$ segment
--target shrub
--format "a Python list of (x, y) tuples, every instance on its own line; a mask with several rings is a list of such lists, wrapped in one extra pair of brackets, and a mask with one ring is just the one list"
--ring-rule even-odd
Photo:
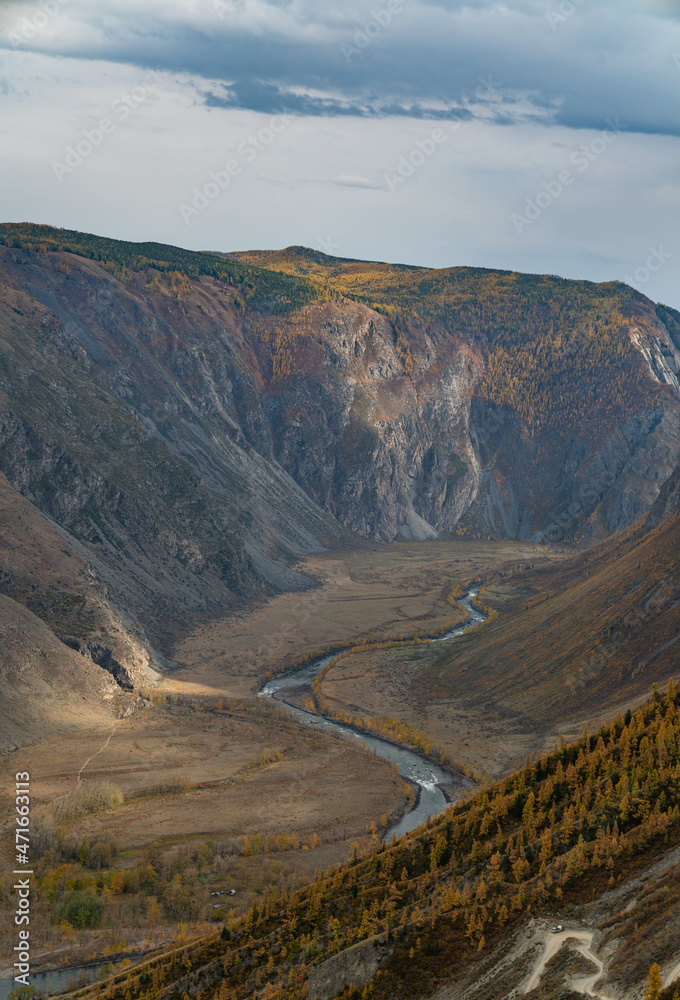
[(188, 778), (180, 775), (169, 775), (156, 785), (148, 789), (148, 794), (171, 794), (175, 795), (185, 793), (192, 790), (195, 786), (193, 782)]
[(124, 800), (123, 792), (119, 787), (106, 781), (79, 785), (75, 790), (54, 801), (52, 805), (52, 809), (55, 819), (59, 822), (64, 822), (75, 819), (85, 814), (105, 812), (122, 804)]
[(70, 891), (66, 894), (57, 908), (56, 917), (58, 922), (66, 921), (77, 929), (92, 928), (99, 926), (104, 912), (104, 901), (90, 889), (85, 891), (79, 890)]

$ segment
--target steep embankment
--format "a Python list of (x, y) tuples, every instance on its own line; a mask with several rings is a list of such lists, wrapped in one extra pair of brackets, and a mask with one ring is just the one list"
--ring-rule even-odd
[(473, 714), (491, 711), (515, 720), (516, 725), (533, 735), (537, 742), (554, 733), (555, 719), (562, 719), (562, 732), (602, 713), (604, 709), (633, 703), (645, 695), (654, 681), (663, 684), (677, 672), (680, 627), (680, 515), (676, 512), (655, 527), (634, 526), (569, 561), (490, 584), (482, 599), (502, 612), (473, 637), (464, 637), (455, 649), (424, 666), (415, 686), (437, 713), (448, 713), (464, 706)]

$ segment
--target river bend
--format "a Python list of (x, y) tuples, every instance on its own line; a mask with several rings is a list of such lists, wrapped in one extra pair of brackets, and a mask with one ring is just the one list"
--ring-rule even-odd
[[(393, 834), (398, 838), (424, 823), (429, 816), (434, 817), (446, 810), (447, 803), (441, 785), (456, 783), (463, 785), (458, 776), (432, 762), (415, 752), (398, 746), (376, 736), (356, 732), (348, 726), (300, 709), (286, 700), (286, 691), (305, 685), (311, 685), (313, 680), (338, 653), (334, 652), (320, 657), (291, 672), (268, 681), (259, 692), (259, 696), (273, 698), (285, 705), (287, 710), (303, 722), (346, 737), (353, 737), (364, 743), (380, 757), (397, 764), (401, 776), (419, 787), (420, 792), (415, 807), (385, 834), (389, 840)], [(470, 589), (457, 603), (466, 611), (468, 618), (466, 622), (429, 641), (434, 642), (451, 642), (484, 620), (486, 616), (472, 605), (478, 589)]]

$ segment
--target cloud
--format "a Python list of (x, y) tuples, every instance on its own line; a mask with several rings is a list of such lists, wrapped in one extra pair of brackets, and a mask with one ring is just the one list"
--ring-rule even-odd
[[(222, 17), (209, 0), (67, 0), (56, 0), (58, 13), (36, 27), (37, 1), (0, 5), (3, 141), (0, 145), (0, 219), (49, 223), (131, 240), (154, 240), (201, 249), (227, 250), (304, 244), (344, 256), (438, 266), (466, 264), (607, 280), (635, 272), (658, 246), (674, 255), (644, 288), (646, 294), (678, 307), (680, 186), (677, 176), (680, 99), (680, 27), (677, 0), (513, 0), (409, 1), (378, 32), (369, 26), (389, 1), (234, 0)], [(107, 115), (116, 126), (74, 171), (58, 179), (52, 167)], [(511, 220), (568, 168), (576, 179), (520, 234)], [(570, 158), (600, 134), (608, 117), (628, 126), (581, 175)], [(188, 224), (177, 210), (220, 179), (231, 160), (239, 172)], [(158, 71), (159, 82), (124, 118), (111, 109), (143, 85), (148, 69)], [(284, 114), (292, 119), (275, 137), (271, 117)], [(449, 135), (429, 156), (435, 128)], [(551, 23), (547, 15), (561, 9), (573, 12)], [(30, 38), (11, 39), (28, 22)], [(374, 38), (361, 47), (358, 31)]]
[[(645, 6), (631, 0), (514, 0), (505, 4), (491, 0), (380, 0), (340, 5), (318, 0), (151, 0), (141, 7), (130, 0), (99, 0), (96, 8), (84, 0), (52, 0), (62, 8), (43, 28), (16, 42), (18, 25), (38, 9), (31, 2), (7, 4), (3, 11), (4, 45), (57, 55), (125, 63), (218, 83), (198, 88), (207, 107), (234, 107), (271, 114), (285, 112), (313, 116), (480, 118), (502, 125), (531, 121), (558, 124), (571, 128), (600, 128), (607, 115), (618, 114), (633, 131), (680, 135), (680, 55), (680, 22), (675, 5), (658, 0)], [(494, 99), (484, 96), (481, 81), (490, 76), (496, 81)]]

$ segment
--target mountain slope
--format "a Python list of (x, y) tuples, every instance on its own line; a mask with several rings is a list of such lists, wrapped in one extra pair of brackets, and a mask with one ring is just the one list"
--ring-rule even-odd
[(0, 594), (0, 644), (3, 652), (0, 658), (0, 755), (21, 745), (73, 730), (85, 730), (110, 725), (118, 715), (130, 709), (132, 698), (123, 694), (110, 674), (60, 642), (45, 622), (22, 605)]
[[(287, 471), (312, 501), (352, 530), (383, 540), (429, 537), (443, 531), (526, 537), (598, 538), (619, 529), (647, 511), (680, 455), (678, 318), (627, 287), (471, 268), (430, 269), (338, 260), (304, 249), (223, 256), (196, 254), (154, 244), (129, 244), (35, 226), (2, 226), (0, 232), (7, 283), (33, 294), (60, 318), (90, 358), (95, 370), (149, 427), (213, 479), (239, 473), (244, 441), (265, 461)], [(265, 491), (268, 501), (283, 489), (278, 471)]]
[(565, 716), (596, 714), (600, 706), (634, 702), (655, 682), (664, 683), (676, 671), (680, 630), (680, 516), (675, 514), (649, 532), (636, 526), (567, 563), (514, 577), (510, 583), (492, 588), (482, 597), (503, 610), (473, 641), (465, 637), (452, 653), (439, 658), (426, 674), (433, 696), (472, 699), (492, 698), (497, 704), (522, 713), (540, 729), (542, 719), (561, 713)]
[(99, 581), (121, 620), (166, 656), (193, 621), (226, 614), (275, 590), (310, 586), (293, 567), (298, 554), (359, 542), (353, 533), (381, 540), (429, 538), (446, 531), (486, 536), (597, 538), (628, 524), (648, 510), (680, 455), (680, 399), (674, 372), (680, 364), (674, 341), (680, 328), (674, 315), (620, 284), (603, 285), (466, 268), (439, 270), (337, 261), (302, 250), (259, 256), (255, 264), (153, 244), (130, 244), (40, 226), (0, 225), (0, 470), (12, 486), (53, 522)]
[[(680, 818), (677, 780), (680, 773), (680, 698), (672, 685), (665, 696), (657, 694), (635, 711), (533, 762), (448, 809), (445, 814), (387, 846), (374, 837), (372, 850), (339, 866), (292, 893), (266, 892), (244, 917), (228, 921), (225, 931), (159, 954), (140, 967), (122, 971), (104, 987), (110, 1000), (146, 996), (150, 983), (159, 997), (192, 996), (291, 1000), (370, 997), (426, 997), (498, 1000), (535, 982), (535, 1000), (566, 996), (564, 976), (576, 956), (562, 952), (563, 964), (540, 977), (540, 958), (551, 936), (535, 918), (560, 919), (577, 939), (585, 940), (602, 969), (601, 995), (631, 1000), (640, 996), (652, 960), (661, 961), (673, 981), (679, 972), (680, 948), (676, 921)], [(77, 993), (85, 1000), (103, 988), (97, 983)]]
[[(367, 303), (392, 320), (404, 359), (419, 388), (423, 352), (428, 358), (444, 339), (460, 339), (473, 349), (481, 363), (471, 382), (471, 406), (467, 423), (476, 466), (475, 500), (460, 526), (469, 532), (530, 536), (539, 529), (548, 537), (601, 536), (624, 526), (646, 511), (657, 493), (657, 479), (670, 473), (677, 452), (680, 325), (675, 310), (654, 306), (645, 297), (616, 282), (601, 284), (477, 268), (432, 269), (331, 258), (298, 246), (281, 251), (233, 253), (232, 259), (325, 283), (326, 288)], [(435, 447), (428, 457), (430, 464), (447, 464)], [(442, 527), (431, 507), (426, 514)]]

